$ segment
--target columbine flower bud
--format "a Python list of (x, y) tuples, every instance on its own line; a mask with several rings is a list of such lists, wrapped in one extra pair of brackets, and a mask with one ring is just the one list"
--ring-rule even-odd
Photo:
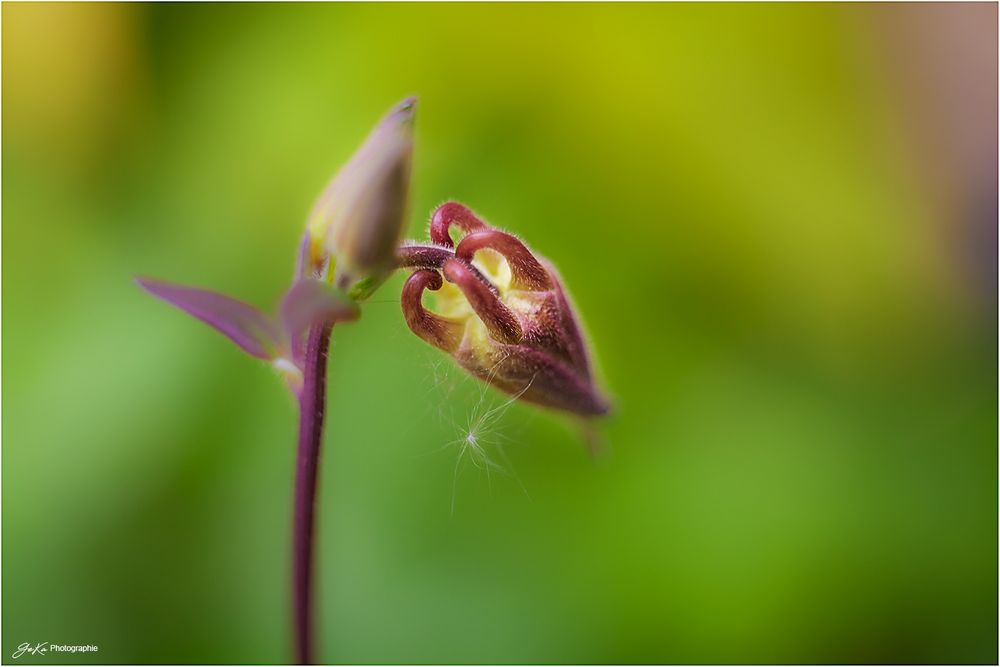
[(307, 263), (317, 271), (327, 270), (329, 278), (345, 288), (361, 280), (378, 283), (394, 268), (395, 252), (401, 238), (407, 212), (413, 142), (413, 126), (416, 98), (408, 98), (395, 107), (376, 127), (351, 159), (339, 172), (321, 195), (309, 217), (305, 250)]
[[(458, 203), (446, 203), (435, 211), (429, 228), (433, 245), (405, 245), (399, 250), (399, 264), (416, 269), (405, 284), (401, 299), (405, 320), (412, 331), (426, 341), (451, 355), (470, 374), (505, 392), (523, 400), (585, 416), (606, 414), (610, 406), (593, 379), (587, 346), (559, 276), (548, 261), (536, 255), (514, 236), (489, 226), (468, 209)], [(425, 289), (436, 292), (438, 313), (426, 310), (421, 302)], [(450, 227), (458, 227), (464, 234), (456, 247), (451, 240)]]

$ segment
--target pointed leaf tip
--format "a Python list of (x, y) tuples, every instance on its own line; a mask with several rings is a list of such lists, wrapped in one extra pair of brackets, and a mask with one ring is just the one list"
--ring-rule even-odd
[(281, 329), (266, 315), (251, 305), (216, 292), (143, 278), (136, 277), (135, 282), (148, 293), (174, 306), (207, 324), (226, 336), (247, 353), (259, 359), (272, 360), (282, 342)]

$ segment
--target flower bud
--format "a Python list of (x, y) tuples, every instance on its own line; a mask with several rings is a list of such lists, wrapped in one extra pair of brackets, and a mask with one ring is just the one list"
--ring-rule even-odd
[[(512, 235), (489, 226), (467, 208), (454, 202), (440, 206), (431, 218), (431, 245), (404, 245), (399, 252), (399, 265), (416, 269), (404, 285), (401, 301), (406, 323), (419, 337), (451, 355), (463, 369), (481, 380), (519, 399), (583, 416), (605, 415), (610, 406), (594, 381), (587, 346), (569, 300), (554, 267)], [(421, 300), (426, 289), (436, 292), (437, 312), (427, 311)], [(455, 247), (449, 232), (454, 225), (465, 233)]]
[(321, 271), (325, 266), (329, 278), (345, 288), (360, 280), (372, 283), (380, 282), (394, 267), (396, 250), (402, 235), (408, 207), (414, 120), (416, 98), (408, 98), (399, 104), (382, 119), (351, 159), (339, 172), (321, 195), (310, 215), (307, 227), (307, 261), (313, 269)]

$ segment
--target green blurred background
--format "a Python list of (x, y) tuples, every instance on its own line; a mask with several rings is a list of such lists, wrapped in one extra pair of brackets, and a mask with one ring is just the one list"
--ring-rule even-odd
[(616, 411), (601, 427), (609, 455), (592, 462), (572, 422), (527, 406), (504, 407), (481, 436), (502, 473), (474, 467), (454, 443), (474, 416), (502, 404), (407, 330), (398, 307), (401, 275), (378, 291), (359, 322), (335, 332), (319, 516), (320, 658), (348, 663), (991, 662), (997, 661), (997, 5), (50, 5), (3, 4), (3, 659), (24, 641), (99, 645), (94, 656), (22, 657), (18, 662), (284, 662), (290, 657), (287, 568), (296, 409), (278, 378), (209, 329), (146, 296), (130, 280), (136, 273), (218, 289), (263, 306), (276, 302), (291, 276), (296, 245), (312, 200), (385, 111), (408, 93), (420, 95), (410, 236), (423, 239), (432, 207), (453, 197), (523, 237), (558, 265), (584, 316)]

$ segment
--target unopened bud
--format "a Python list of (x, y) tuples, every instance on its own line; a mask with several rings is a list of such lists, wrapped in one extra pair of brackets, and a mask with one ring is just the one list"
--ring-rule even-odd
[(329, 278), (345, 288), (358, 281), (379, 282), (395, 267), (395, 252), (401, 238), (407, 215), (413, 141), (413, 126), (416, 98), (407, 98), (382, 119), (351, 159), (338, 173), (319, 198), (309, 218), (308, 227), (308, 260), (313, 267), (332, 266)]

